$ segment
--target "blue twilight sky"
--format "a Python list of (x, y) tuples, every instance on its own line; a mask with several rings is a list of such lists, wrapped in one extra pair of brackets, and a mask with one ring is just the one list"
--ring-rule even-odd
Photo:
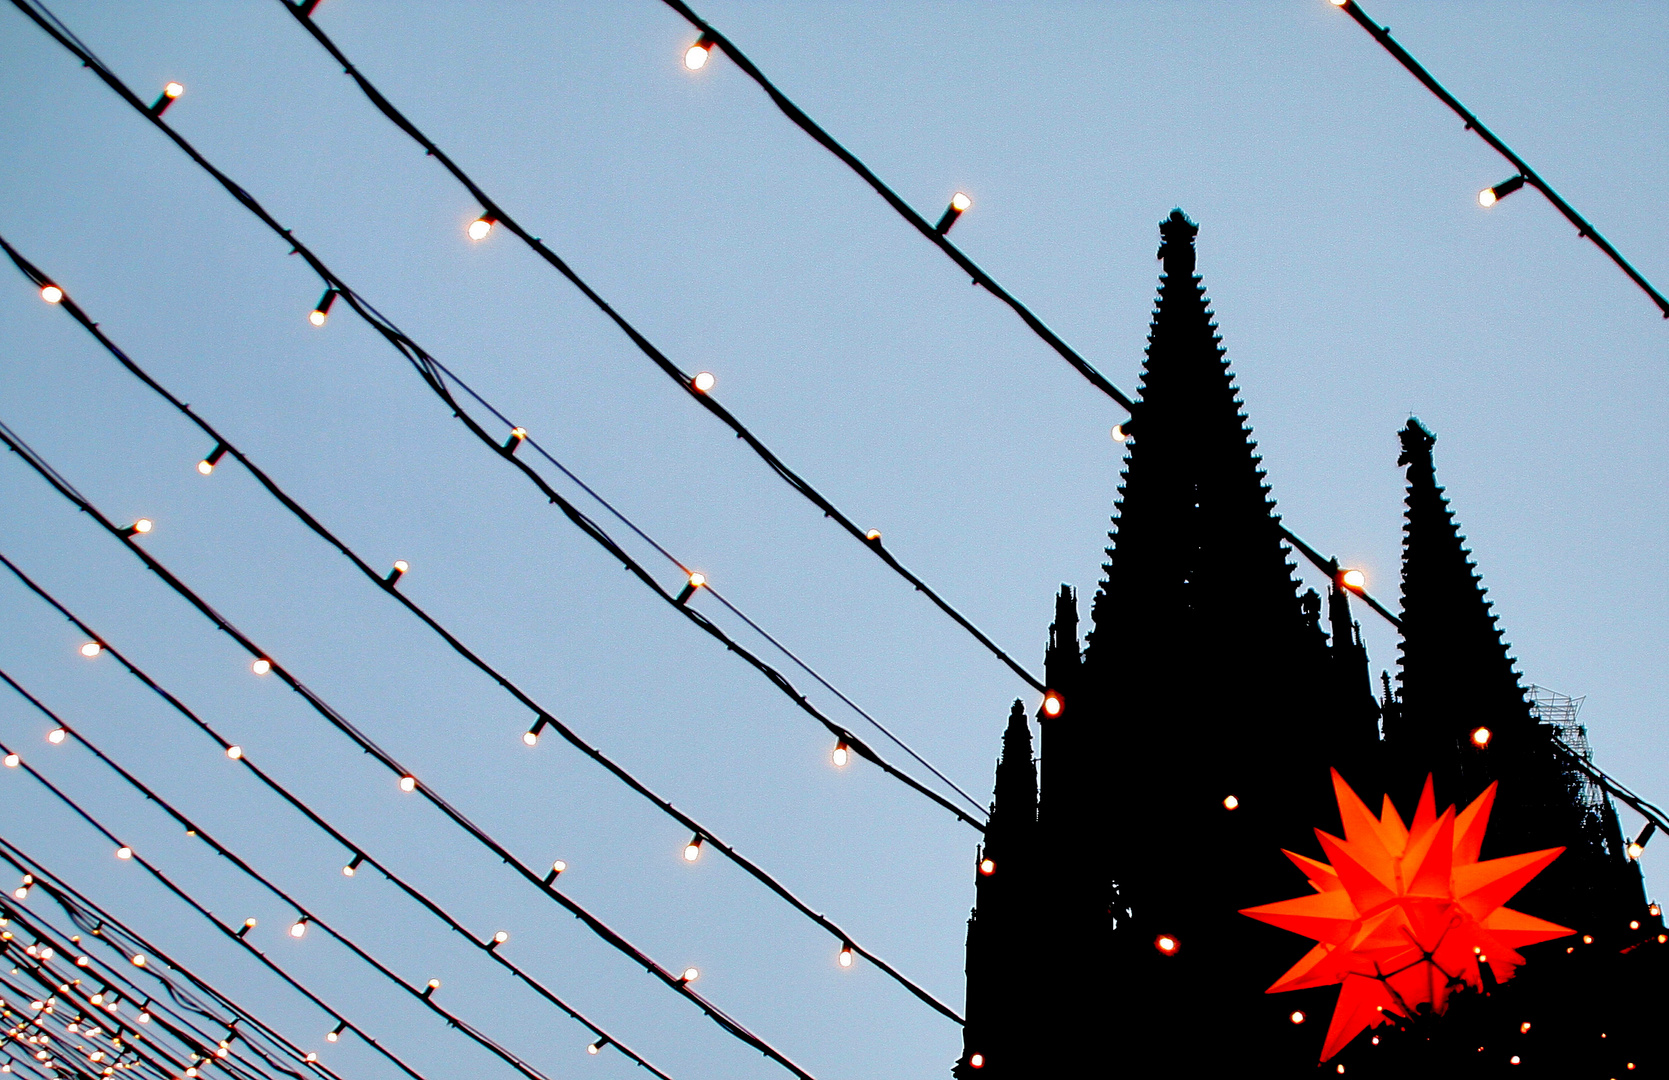
[[(700, 9), (927, 217), (960, 188), (975, 199), (953, 238), (1121, 386), (1134, 391), (1156, 280), (1156, 224), (1175, 205), (1200, 222), (1199, 261), (1286, 522), (1394, 602), (1402, 506), (1394, 433), (1412, 411), (1439, 433), (1438, 464), (1527, 679), (1580, 696), (1600, 763), (1649, 797), (1669, 798), (1663, 733), (1669, 627), (1669, 322), (1533, 191), (1480, 210), (1475, 192), (1512, 172), (1353, 23), (1327, 4), (807, 4), (704, 0)], [(715, 371), (719, 398), (826, 493), (1035, 670), (1059, 582), (1093, 594), (1120, 457), (1117, 410), (800, 132), (722, 55), (694, 76), (678, 62), (694, 34), (660, 2), (466, 4), (325, 0), (316, 18), (392, 99), (687, 371)], [(374, 565), (410, 561), (402, 588), (574, 727), (934, 992), (958, 1005), (975, 834), (866, 765), (833, 769), (828, 736), (759, 677), (667, 609), (458, 426), (388, 346), (341, 305), (322, 331), (303, 318), (322, 288), (305, 264), (9, 5), (0, 16), (0, 231), (64, 285), (117, 342), (232, 438)], [(184, 83), (168, 118), (373, 302), (689, 565), (982, 800), (1016, 679), (776, 478), (511, 235), (464, 238), (477, 204), (369, 105), (275, 1), (119, 4), (56, 0), (53, 8), (143, 96)], [(556, 740), (522, 746), (529, 716), (284, 513), (235, 464), (198, 476), (207, 443), (10, 270), (0, 274), (0, 415), (114, 519), (155, 518), (149, 549), (363, 729), (531, 864), (566, 858), (570, 893), (668, 967), (699, 966), (703, 992), (821, 1078), (945, 1075), (959, 1032), (865, 963), (841, 971), (834, 942), (711, 853), (686, 865), (683, 831)], [(680, 1080), (782, 1075), (507, 873), (381, 772), (9, 455), (0, 464), (0, 548), (358, 841), (421, 884), (479, 934), (510, 930), (510, 955)], [(373, 876), (341, 877), (345, 856), (109, 661), (79, 658), (77, 634), (14, 583), (0, 579), (0, 665), (366, 948), (555, 1077), (635, 1075), (619, 1055), (585, 1056), (587, 1036)], [(1375, 3), (1369, 10), (1659, 283), (1669, 286), (1669, 8), (1647, 3)], [(12, 698), (0, 696), (0, 738), (97, 809), (225, 920), (259, 919), (251, 940), (431, 1077), (513, 1074), (319, 936), (284, 937), (294, 912), (231, 872)], [(0, 777), (3, 834), (89, 890), (350, 1077), (396, 1075), (360, 1043), (324, 1044), (328, 1020), (220, 940), (15, 771)], [(1374, 670), (1395, 666), (1394, 636), (1367, 618)]]

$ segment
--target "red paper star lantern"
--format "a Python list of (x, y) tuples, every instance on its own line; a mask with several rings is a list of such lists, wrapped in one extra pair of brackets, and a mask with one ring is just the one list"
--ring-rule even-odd
[(1360, 1031), (1386, 1022), (1386, 1014), (1408, 1017), (1421, 1002), (1442, 1013), (1452, 990), (1462, 984), (1481, 989), (1480, 965), (1487, 963), (1497, 981), (1507, 981), (1525, 960), (1514, 948), (1570, 934), (1570, 930), (1502, 906), (1563, 851), (1562, 847), (1479, 862), (1477, 858), (1496, 792), (1494, 783), (1457, 816), (1453, 805), (1437, 816), (1429, 775), (1411, 823), (1405, 827), (1387, 795), (1376, 819), (1334, 769), (1332, 777), (1346, 839), (1315, 830), (1331, 865), (1289, 852), (1283, 852), (1304, 872), (1316, 894), (1242, 910), (1247, 915), (1316, 940), (1318, 944), (1268, 989), (1269, 993), (1338, 984), (1342, 988), (1321, 1053), (1322, 1062), (1334, 1057)]

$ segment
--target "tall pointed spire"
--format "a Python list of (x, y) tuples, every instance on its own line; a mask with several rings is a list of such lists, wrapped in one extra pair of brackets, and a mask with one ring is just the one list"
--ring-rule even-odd
[[(1199, 1072), (1233, 1065), (1245, 1036), (1285, 1023), (1290, 1006), (1261, 995), (1270, 980), (1293, 961), (1290, 943), (1235, 911), (1288, 894), (1292, 870), (1274, 854), (1281, 847), (1319, 853), (1311, 829), (1329, 822), (1333, 803), (1327, 769), (1341, 747), (1319, 596), (1302, 598), (1261, 464), (1195, 263), (1196, 226), (1177, 210), (1160, 225), (1162, 274), (1101, 591), (1096, 596), (1077, 721), (1100, 733), (1104, 752), (1092, 810), (1069, 825), (1054, 821), (1056, 765), (1053, 730), (1045, 724), (1045, 818), (1059, 850), (1113, 880), (1111, 909), (1102, 917), (1111, 959), (1079, 974), (1082, 992), (1117, 1006), (1085, 1031), (1072, 1067), (1090, 1069), (1111, 1041), (1156, 1048), (1188, 1046)], [(1200, 1014), (1186, 1004), (1208, 990), (1247, 1004), (1233, 1015), (1212, 1014), (1227, 1029), (1205, 1046), (1195, 1036)], [(1155, 947), (1161, 938), (1181, 944), (1168, 952)]]
[(963, 1052), (952, 1073), (963, 1080), (1009, 1080), (1027, 1073), (1018, 1046), (1031, 1028), (1034, 1014), (1036, 949), (1032, 881), (1035, 876), (1038, 787), (1031, 735), (1023, 703), (1014, 701), (1004, 735), (984, 844), (976, 854), (976, 906), (969, 919), (966, 952), (967, 994)]
[(1386, 742), (1392, 770), (1389, 787), (1407, 799), (1426, 772), (1436, 774), (1440, 802), (1471, 800), (1491, 782), (1500, 781), (1491, 836), (1505, 851), (1564, 846), (1567, 853), (1521, 896), (1524, 909), (1575, 927), (1613, 903), (1593, 891), (1615, 891), (1610, 882), (1622, 880), (1606, 841), (1603, 814), (1584, 802), (1582, 777), (1571, 764), (1552, 727), (1537, 720), (1444, 491), (1436, 479), (1433, 452), (1436, 437), (1415, 417), (1399, 433), (1407, 478), (1399, 709), (1387, 721)]

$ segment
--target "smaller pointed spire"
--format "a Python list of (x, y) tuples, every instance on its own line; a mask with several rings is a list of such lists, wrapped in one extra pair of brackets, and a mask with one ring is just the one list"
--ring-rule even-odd
[(1189, 220), (1180, 208), (1174, 208), (1168, 218), (1160, 224), (1161, 243), (1156, 256), (1164, 262), (1164, 271), (1167, 277), (1186, 279), (1194, 274), (1196, 264), (1195, 239), (1199, 227)]
[(987, 846), (1005, 846), (1030, 834), (1030, 827), (1035, 824), (1037, 809), (1037, 773), (1033, 754), (1032, 737), (1024, 705), (1018, 698), (1013, 704), (1003, 739), (1003, 751), (997, 767)]

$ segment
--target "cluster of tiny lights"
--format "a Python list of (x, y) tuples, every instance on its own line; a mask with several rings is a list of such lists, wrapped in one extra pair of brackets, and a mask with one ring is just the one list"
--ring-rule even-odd
[(1341, 582), (1344, 586), (1353, 590), (1360, 591), (1366, 589), (1366, 575), (1361, 569), (1348, 569), (1341, 576)]
[(258, 658), (251, 665), (251, 669), (254, 674), (261, 676), (268, 674), (271, 671), (272, 665), (269, 659), (263, 658)]
[(40, 294), (45, 303), (56, 304), (62, 301), (64, 294), (62, 290), (57, 286), (52, 284), (48, 284), (41, 287)]
[(1472, 731), (1470, 737), (1473, 744), (1480, 748), (1487, 747), (1492, 737), (1492, 732), (1488, 727), (1480, 726)]
[(696, 374), (692, 380), (693, 388), (702, 393), (709, 393), (716, 384), (716, 378), (711, 372), (703, 371)]
[(80, 646), (79, 652), (85, 657), (90, 658), (94, 658), (98, 656), (102, 650), (102, 645), (98, 642), (94, 641), (90, 641)]

